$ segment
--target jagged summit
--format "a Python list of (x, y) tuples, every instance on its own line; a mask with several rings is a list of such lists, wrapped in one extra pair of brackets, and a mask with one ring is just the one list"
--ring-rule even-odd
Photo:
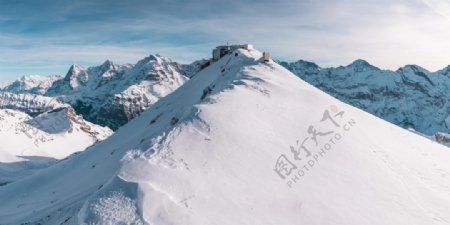
[(1, 90), (2, 92), (25, 93), (38, 94), (56, 98), (60, 101), (70, 104), (78, 113), (83, 115), (89, 121), (116, 129), (138, 115), (143, 111), (152, 105), (160, 98), (173, 91), (189, 79), (188, 76), (191, 76), (199, 70), (194, 66), (180, 64), (158, 54), (152, 54), (134, 64), (117, 65), (110, 60), (106, 60), (103, 64), (86, 68), (81, 65), (73, 64), (64, 77), (58, 76), (41, 77), (39, 76), (27, 76), (11, 84), (5, 85)]
[(74, 76), (76, 76), (81, 72), (86, 70), (82, 65), (76, 64), (72, 64), (69, 69), (67, 73), (66, 74), (65, 79), (69, 79), (69, 80)]
[(116, 129), (138, 115), (143, 111), (152, 105), (160, 98), (166, 95), (180, 86), (188, 79), (185, 75), (181, 65), (167, 58), (157, 55), (151, 55), (134, 64), (118, 65), (107, 59), (102, 65), (85, 69), (81, 67), (72, 67), (69, 71), (66, 79), (55, 82), (45, 95), (57, 97), (57, 98), (72, 105), (77, 112), (85, 116), (89, 121)]
[(106, 60), (105, 61), (102, 65), (103, 66), (110, 66), (114, 65), (113, 61), (112, 61), (108, 59)]
[[(450, 154), (447, 148), (376, 118), (367, 113), (344, 104), (306, 83), (273, 61), (265, 63), (261, 60), (262, 54), (254, 49), (249, 51), (240, 49), (223, 57), (204, 69), (178, 89), (160, 100), (151, 108), (119, 129), (114, 135), (86, 151), (42, 172), (0, 188), (0, 218), (7, 224), (33, 223), (50, 224), (154, 224), (163, 225), (183, 223), (187, 225), (206, 224), (331, 224), (393, 224), (403, 223), (425, 225), (449, 221), (448, 209), (450, 205), (449, 189), (450, 181), (441, 175), (450, 172)], [(26, 201), (17, 193), (26, 193)]]
[(318, 73), (321, 69), (317, 64), (304, 60), (299, 60), (291, 63), (283, 62), (279, 62), (280, 64), (281, 65), (288, 69), (296, 74), (313, 74)]
[(378, 70), (380, 69), (370, 64), (366, 61), (361, 59), (358, 59), (356, 60), (347, 66), (347, 67), (352, 68), (354, 68), (355, 72), (363, 72), (369, 70)]
[(2, 87), (0, 87), (1, 91), (7, 92), (18, 93), (23, 93), (38, 94), (42, 95), (45, 94), (55, 81), (62, 79), (63, 77), (56, 75), (45, 76), (33, 75), (29, 75), (27, 76), (23, 76), (16, 80), (11, 83), (6, 84)]
[(155, 62), (158, 63), (163, 62), (161, 61), (166, 61), (171, 62), (171, 60), (167, 58), (161, 57), (163, 56), (151, 54), (143, 59), (138, 61), (135, 66), (137, 67), (141, 67), (147, 64), (151, 64)]
[(292, 64), (296, 65), (300, 67), (305, 68), (312, 70), (319, 70), (320, 68), (321, 67), (316, 64), (316, 63), (304, 60), (298, 60), (292, 63)]
[(417, 65), (411, 64), (410, 65), (406, 65), (398, 69), (396, 72), (401, 73), (406, 73), (410, 72), (417, 73), (429, 74), (431, 72), (426, 69)]
[(115, 64), (110, 60), (109, 59), (105, 61), (100, 67), (100, 68), (102, 71), (115, 70), (116, 68)]

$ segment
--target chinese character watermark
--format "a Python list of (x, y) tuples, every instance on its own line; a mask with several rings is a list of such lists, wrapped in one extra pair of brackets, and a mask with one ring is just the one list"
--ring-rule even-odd
[[(310, 125), (306, 130), (307, 137), (299, 138), (293, 146), (289, 146), (291, 158), (285, 154), (281, 154), (276, 161), (274, 169), (275, 173), (291, 187), (296, 183), (320, 161), (343, 137), (347, 133), (357, 124), (353, 118), (346, 118), (344, 111), (339, 111), (338, 106), (333, 105), (322, 113), (322, 117), (317, 124)], [(322, 129), (317, 128), (319, 124)]]

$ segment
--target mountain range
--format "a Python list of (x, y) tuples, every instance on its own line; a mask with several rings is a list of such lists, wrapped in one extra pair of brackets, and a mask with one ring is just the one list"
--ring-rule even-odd
[[(358, 60), (346, 66), (323, 68), (312, 62), (300, 60), (295, 62), (278, 62), (283, 66), (309, 83), (331, 95), (341, 100), (406, 129), (410, 129), (434, 138), (450, 133), (450, 95), (447, 90), (450, 86), (450, 66), (435, 72), (430, 72), (416, 65), (407, 65), (395, 71), (380, 69), (363, 60)], [(129, 121), (147, 109), (162, 97), (175, 90), (198, 72), (205, 60), (200, 60), (188, 65), (177, 63), (165, 57), (158, 55), (151, 55), (134, 64), (117, 65), (108, 60), (100, 66), (85, 68), (79, 65), (72, 65), (65, 77), (56, 75), (44, 77), (34, 76), (25, 76), (12, 83), (4, 86), (0, 91), (15, 93), (26, 93), (49, 96), (71, 105), (77, 112), (93, 123), (109, 127), (115, 130)]]
[(263, 62), (260, 51), (239, 49), (202, 70), (177, 89), (159, 100), (151, 107), (117, 130), (112, 136), (77, 155), (73, 155), (55, 165), (0, 188), (0, 224), (155, 224), (159, 225), (180, 224), (207, 224), (211, 225), (246, 224), (311, 224), (389, 224), (448, 224), (450, 203), (450, 154), (448, 148), (385, 121), (336, 99), (305, 82), (274, 61)]
[(349, 65), (332, 68), (322, 68), (311, 62), (300, 60), (292, 63), (279, 62), (285, 67), (307, 82), (342, 101), (364, 110), (392, 123), (407, 129), (412, 129), (425, 135), (432, 136), (441, 132), (450, 134), (450, 95), (448, 91), (450, 87), (450, 66), (436, 72), (430, 72), (416, 65), (407, 65), (395, 71), (380, 69), (363, 60), (357, 60)]
[(58, 75), (43, 76), (35, 75), (27, 75), (29, 76), (24, 76), (9, 84), (4, 84), (3, 87), (0, 83), (0, 88), (2, 88), (2, 91), (16, 93), (26, 93), (44, 95), (47, 91), (53, 84), (53, 83), (58, 80), (63, 78)]
[(88, 120), (96, 124), (116, 129), (131, 120), (152, 105), (159, 99), (176, 89), (189, 79), (188, 77), (193, 70), (189, 65), (184, 65), (174, 62), (167, 58), (156, 55), (151, 55), (134, 64), (118, 65), (109, 60), (105, 61), (102, 65), (86, 68), (80, 65), (72, 65), (67, 73), (64, 77), (54, 76), (47, 77), (25, 76), (3, 88), (2, 92), (10, 92), (16, 94), (24, 93), (39, 94), (53, 98), (71, 105), (75, 109), (77, 113), (83, 115)]

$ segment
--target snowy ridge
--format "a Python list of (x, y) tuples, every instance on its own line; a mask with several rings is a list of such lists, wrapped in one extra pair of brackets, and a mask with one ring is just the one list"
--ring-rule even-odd
[(188, 79), (183, 73), (181, 64), (176, 63), (169, 59), (158, 55), (151, 55), (132, 65), (117, 65), (109, 60), (105, 61), (102, 65), (85, 69), (79, 65), (73, 65), (68, 72), (64, 79), (56, 81), (45, 95), (57, 97), (57, 98), (72, 105), (78, 113), (84, 115), (87, 120), (116, 129), (138, 115), (152, 105), (162, 97), (168, 94), (180, 86)]
[(0, 110), (0, 138), (2, 141), (0, 148), (0, 184), (12, 182), (29, 175), (38, 170), (47, 167), (68, 156), (76, 152), (81, 151), (93, 144), (108, 137), (113, 132), (109, 129), (98, 126), (85, 121), (80, 117), (76, 115), (73, 109), (69, 108), (61, 108), (44, 113), (34, 118), (22, 112), (11, 110)]
[(209, 60), (205, 59), (200, 59), (202, 60), (197, 60), (189, 64), (185, 64), (181, 65), (181, 69), (184, 75), (190, 78), (191, 78), (197, 74), (202, 68), (202, 66), (209, 62)]
[(33, 116), (35, 116), (48, 111), (60, 108), (65, 108), (70, 107), (70, 105), (59, 101), (55, 98), (38, 95), (23, 93), (25, 94), (17, 94), (6, 92), (0, 92), (0, 109), (11, 109), (21, 111)]
[(345, 102), (357, 107), (404, 128), (411, 128), (426, 135), (431, 136), (438, 132), (450, 133), (450, 100), (450, 95), (448, 91), (450, 87), (450, 76), (448, 76), (449, 67), (436, 72), (430, 72), (425, 69), (415, 65), (408, 65), (401, 68), (396, 71), (382, 70), (363, 60), (358, 60), (349, 65), (335, 68), (320, 68), (317, 64), (300, 60), (293, 63), (282, 62), (281, 64), (292, 72), (311, 84), (337, 98)]
[(58, 75), (43, 76), (35, 75), (27, 75), (29, 76), (24, 76), (11, 83), (6, 85), (6, 84), (2, 87), (0, 83), (0, 88), (2, 91), (16, 93), (25, 93), (38, 94), (42, 95), (46, 93), (48, 89), (52, 86), (55, 81), (62, 79), (62, 77)]
[[(450, 220), (450, 179), (450, 153), (446, 147), (402, 129), (355, 108), (340, 102), (299, 79), (274, 61), (267, 64), (260, 62), (261, 53), (255, 50), (238, 50), (203, 70), (173, 93), (163, 98), (148, 110), (121, 128), (109, 138), (93, 147), (54, 166), (21, 180), (0, 188), (0, 224), (150, 224), (165, 225), (182, 223), (187, 225), (270, 224), (340, 224), (344, 225), (379, 224), (395, 225), (402, 224), (448, 224)], [(309, 142), (310, 156), (295, 144), (310, 134), (312, 125), (320, 131), (334, 130), (333, 137), (341, 136), (332, 143), (328, 141), (331, 133), (323, 131), (316, 139), (325, 150), (314, 147), (314, 142)], [(283, 156), (295, 166), (290, 170), (274, 172)], [(336, 121), (319, 122), (326, 113), (332, 112)], [(295, 156), (304, 160), (295, 160)]]

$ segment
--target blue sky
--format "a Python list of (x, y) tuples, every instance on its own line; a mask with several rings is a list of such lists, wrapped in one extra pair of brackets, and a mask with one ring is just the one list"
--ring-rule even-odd
[(218, 44), (252, 42), (258, 49), (271, 51), (274, 57), (286, 60), (306, 59), (317, 63), (322, 66), (334, 66), (347, 64), (360, 57), (382, 68), (395, 69), (406, 64), (418, 64), (430, 70), (436, 70), (450, 64), (450, 0), (279, 0), (275, 1), (263, 0), (221, 0), (200, 1), (176, 0), (39, 0), (0, 0), (0, 81), (9, 81), (22, 75), (33, 74), (65, 74), (70, 65), (75, 63), (88, 66), (101, 64), (107, 58), (117, 63), (132, 63), (152, 53), (158, 53), (182, 62), (188, 62), (201, 58), (209, 57), (211, 49)]

